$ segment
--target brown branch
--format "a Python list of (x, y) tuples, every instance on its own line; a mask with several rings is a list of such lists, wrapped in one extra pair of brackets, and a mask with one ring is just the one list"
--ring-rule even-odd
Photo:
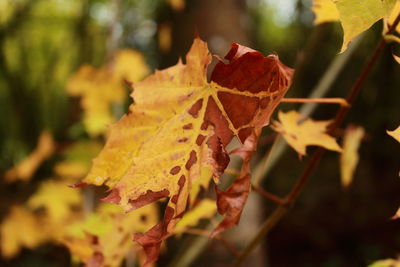
[(252, 184), (252, 190), (256, 191), (259, 194), (263, 197), (279, 205), (284, 205), (286, 204), (286, 200), (281, 198), (280, 197), (276, 195), (271, 193), (264, 190), (260, 187), (256, 185)]
[[(309, 163), (303, 173), (298, 179), (287, 196), (284, 205), (280, 204), (275, 210), (264, 222), (255, 237), (240, 255), (234, 265), (236, 267), (241, 266), (244, 261), (265, 237), (270, 231), (281, 219), (287, 212), (288, 210), (294, 203), (309, 179), (312, 172), (320, 161), (325, 151), (325, 148), (318, 148), (313, 154)], [(333, 122), (330, 127), (329, 132), (332, 133), (339, 127), (352, 104), (355, 100), (361, 89), (363, 84), (367, 78), (386, 44), (386, 43), (383, 37), (374, 50), (372, 55), (365, 66), (362, 70), (358, 78), (352, 87), (349, 94), (346, 99), (350, 106), (342, 106), (337, 113)], [(400, 14), (398, 14), (397, 18), (388, 30), (387, 34), (392, 34), (400, 21)]]

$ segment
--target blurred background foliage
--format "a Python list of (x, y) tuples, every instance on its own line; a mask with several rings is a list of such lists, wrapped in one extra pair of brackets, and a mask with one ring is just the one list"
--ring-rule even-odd
[[(341, 45), (342, 31), (339, 24), (333, 23), (314, 26), (310, 0), (189, 0), (185, 1), (141, 0), (0, 0), (0, 174), (4, 173), (29, 155), (34, 149), (41, 133), (46, 130), (54, 135), (56, 155), (44, 162), (29, 182), (6, 183), (2, 178), (0, 193), (0, 216), (4, 219), (13, 204), (22, 203), (36, 190), (40, 181), (50, 176), (64, 149), (77, 141), (103, 140), (102, 136), (93, 137), (86, 130), (82, 122), (83, 113), (79, 98), (69, 96), (66, 91), (67, 80), (85, 63), (98, 68), (107, 63), (118, 49), (131, 48), (141, 52), (151, 70), (172, 66), (186, 53), (196, 32), (209, 43), (210, 50), (221, 56), (227, 52), (232, 41), (249, 46), (266, 54), (275, 52), (286, 65), (296, 68), (296, 79), (289, 93), (289, 97), (307, 97), (336, 57)], [(400, 252), (400, 222), (390, 220), (400, 202), (398, 177), (400, 148), (384, 131), (398, 127), (400, 115), (399, 101), (400, 91), (399, 66), (392, 60), (389, 47), (382, 56), (346, 120), (346, 124), (358, 124), (366, 129), (367, 135), (360, 149), (360, 161), (353, 184), (347, 191), (340, 187), (338, 155), (334, 153), (327, 154), (293, 210), (276, 228), (253, 258), (253, 266), (363, 266), (381, 258), (393, 257)], [(327, 97), (344, 97), (380, 38), (382, 25), (377, 23), (366, 33), (333, 83)], [(299, 161), (294, 151), (288, 149), (263, 181), (264, 188), (280, 195), (285, 194), (308, 160)], [(48, 243), (35, 250), (26, 249), (13, 259), (0, 261), (0, 266), (70, 266), (68, 250)], [(246, 212), (253, 219), (252, 224), (243, 219), (240, 227), (234, 231), (244, 240), (233, 240), (240, 249), (257, 229), (257, 225), (273, 208), (272, 204), (257, 199)], [(213, 241), (191, 266), (225, 266), (233, 257)], [(159, 266), (171, 266), (184, 247), (192, 245), (196, 240), (187, 238), (179, 241), (170, 241), (168, 252), (163, 254)], [(338, 108), (333, 105), (318, 106), (313, 118), (330, 119)], [(265, 153), (270, 147), (269, 141), (275, 134), (269, 129), (265, 129), (265, 140), (259, 154)], [(116, 118), (122, 115), (130, 101), (126, 97), (126, 103), (111, 107)], [(299, 107), (293, 104), (282, 104), (280, 108), (286, 110)]]

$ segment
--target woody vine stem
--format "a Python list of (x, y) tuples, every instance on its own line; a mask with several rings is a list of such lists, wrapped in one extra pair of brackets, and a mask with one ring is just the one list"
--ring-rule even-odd
[[(270, 231), (282, 218), (288, 211), (295, 202), (297, 198), (300, 194), (314, 169), (319, 163), (325, 151), (325, 148), (318, 148), (314, 153), (311, 158), (308, 165), (300, 177), (296, 181), (291, 190), (283, 200), (278, 202), (279, 204), (271, 215), (265, 220), (254, 238), (240, 254), (234, 265), (235, 267), (239, 267), (251, 253), (260, 243)], [(346, 99), (349, 105), (347, 106), (341, 106), (336, 115), (332, 124), (331, 124), (328, 132), (333, 133), (340, 126), (349, 110), (360, 92), (363, 84), (367, 78), (386, 45), (386, 42), (382, 36), (380, 41), (375, 48), (373, 53), (364, 67), (351, 89)], [(387, 35), (393, 34), (400, 21), (400, 12), (394, 22), (389, 28)], [(261, 191), (261, 195), (264, 195), (261, 188), (257, 188), (257, 191)]]

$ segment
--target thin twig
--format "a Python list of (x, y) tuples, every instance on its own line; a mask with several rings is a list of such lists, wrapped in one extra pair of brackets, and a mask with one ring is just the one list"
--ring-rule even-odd
[(342, 106), (347, 106), (349, 105), (344, 98), (283, 98), (281, 101), (281, 103), (321, 103), (338, 104)]
[[(218, 235), (214, 238), (219, 241), (236, 257), (238, 257), (240, 253), (239, 252), (230, 242), (225, 239), (220, 235)], [(202, 229), (192, 228), (190, 228), (185, 230), (185, 233), (189, 234), (198, 235), (210, 238), (212, 232), (208, 230)]]
[(284, 205), (286, 202), (286, 200), (281, 198), (280, 197), (276, 195), (271, 193), (264, 190), (260, 187), (257, 185), (252, 184), (252, 190), (256, 191), (258, 193), (263, 197), (279, 205)]
[[(240, 266), (244, 261), (265, 237), (269, 232), (281, 219), (287, 212), (291, 205), (293, 205), (295, 201), (309, 179), (310, 175), (320, 161), (325, 151), (325, 148), (318, 148), (314, 153), (308, 165), (302, 174), (296, 182), (287, 196), (285, 205), (279, 205), (271, 215), (266, 220), (255, 237), (240, 255), (234, 265), (236, 267)], [(361, 89), (363, 84), (367, 78), (386, 44), (386, 43), (383, 37), (374, 50), (374, 51), (358, 78), (352, 87), (349, 94), (346, 99), (350, 105), (354, 102)], [(346, 107), (342, 106), (337, 113), (329, 131), (331, 133), (339, 127), (345, 116), (350, 108), (350, 106)], [(387, 34), (391, 34), (400, 22), (400, 15), (399, 13), (395, 21), (391, 26)]]

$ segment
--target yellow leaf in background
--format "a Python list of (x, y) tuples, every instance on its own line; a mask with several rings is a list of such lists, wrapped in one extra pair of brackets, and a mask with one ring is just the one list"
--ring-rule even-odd
[(399, 142), (400, 142), (400, 126), (398, 126), (397, 129), (393, 130), (394, 131), (389, 131), (388, 129), (387, 134), (391, 136), (396, 140)]
[(81, 205), (82, 198), (79, 191), (73, 188), (68, 187), (68, 183), (61, 181), (57, 181), (49, 180), (42, 183), (39, 189), (28, 201), (28, 206), (34, 209), (42, 207), (46, 210), (47, 214), (52, 221), (56, 222), (60, 222), (64, 220), (68, 217), (71, 212), (71, 207), (75, 205)]
[(341, 182), (343, 188), (348, 188), (352, 182), (354, 173), (359, 160), (358, 150), (365, 133), (362, 127), (351, 126), (346, 129), (345, 134), (343, 140), (343, 151), (340, 158), (341, 174)]
[(159, 48), (162, 52), (166, 53), (170, 51), (172, 43), (172, 27), (170, 23), (169, 22), (165, 22), (159, 25), (158, 38), (158, 42)]
[(88, 65), (84, 65), (69, 79), (67, 86), (67, 92), (73, 96), (81, 96), (81, 105), (84, 111), (83, 123), (88, 133), (94, 136), (98, 135), (104, 132), (108, 124), (110, 124), (114, 119), (111, 113), (111, 104), (122, 104), (124, 97), (125, 91), (121, 80), (114, 78), (112, 72), (107, 68), (96, 69)]
[(126, 96), (124, 81), (129, 82), (136, 82), (143, 78), (149, 71), (142, 55), (135, 51), (131, 50), (122, 50), (117, 53), (112, 62), (98, 69), (88, 65), (83, 65), (69, 80), (66, 87), (68, 93), (72, 96), (77, 96), (81, 97), (81, 105), (84, 111), (83, 124), (90, 135), (95, 136), (104, 133), (108, 125), (116, 119), (111, 110), (113, 105), (122, 105)]
[(146, 206), (128, 213), (125, 213), (119, 206), (112, 204), (102, 203), (96, 212), (87, 216), (85, 220), (78, 222), (67, 227), (65, 236), (61, 242), (65, 244), (75, 256), (77, 256), (81, 261), (86, 262), (95, 260), (96, 256), (101, 255), (102, 260), (100, 266), (119, 267), (123, 259), (131, 252), (135, 245), (132, 241), (132, 232), (146, 232), (158, 219), (158, 212), (155, 204)]
[(357, 36), (371, 27), (374, 23), (383, 18), (388, 17), (391, 13), (394, 7), (396, 0), (362, 0), (364, 1), (356, 0), (334, 0), (335, 3), (340, 16), (340, 21), (342, 25), (344, 33), (343, 44), (340, 52), (344, 52), (347, 48), (350, 42)]
[(195, 207), (191, 210), (187, 212), (177, 224), (174, 230), (174, 233), (178, 234), (183, 233), (187, 228), (191, 227), (196, 226), (201, 219), (205, 219), (213, 217), (216, 213), (217, 209), (215, 201), (210, 199), (204, 199)]
[(400, 267), (400, 260), (398, 259), (386, 259), (382, 260), (379, 260), (367, 266), (370, 267)]
[[(129, 82), (135, 82), (139, 81), (145, 77), (150, 71), (149, 67), (148, 67), (142, 54), (134, 50), (125, 49), (117, 52), (113, 62), (112, 63), (113, 67), (112, 71), (116, 77), (122, 80), (125, 80)], [(109, 91), (112, 93), (112, 90)]]
[(185, 0), (167, 0), (170, 5), (171, 6), (173, 10), (178, 11), (182, 11), (185, 7)]
[(391, 219), (396, 220), (394, 219), (399, 219), (400, 217), (400, 207), (396, 212), (394, 216), (393, 215)]
[(64, 160), (56, 164), (54, 168), (54, 173), (58, 176), (67, 179), (71, 180), (71, 184), (72, 184), (80, 180), (88, 173), (91, 163), (92, 159), (99, 153), (102, 147), (101, 143), (94, 141), (81, 141), (75, 143), (66, 149), (63, 153)]
[(31, 178), (40, 165), (48, 158), (54, 153), (55, 145), (53, 139), (50, 133), (44, 130), (39, 137), (37, 146), (34, 150), (29, 156), (19, 163), (13, 168), (9, 170), (5, 173), (5, 180), (8, 182), (13, 182), (18, 180), (27, 181)]
[(294, 111), (290, 111), (286, 113), (280, 111), (278, 115), (279, 121), (274, 121), (271, 127), (282, 135), (288, 144), (298, 152), (302, 156), (306, 154), (306, 147), (311, 145), (324, 147), (326, 149), (334, 151), (341, 152), (342, 150), (334, 138), (326, 133), (327, 128), (331, 121), (315, 121), (311, 119), (307, 119), (299, 123), (302, 118), (298, 112)]
[(392, 55), (396, 62), (400, 64), (400, 57), (394, 54), (392, 54)]
[(47, 234), (45, 225), (32, 213), (24, 208), (19, 206), (13, 206), (8, 216), (5, 218), (0, 227), (1, 239), (1, 252), (4, 258), (10, 258), (18, 254), (20, 250), (24, 247), (32, 249), (48, 239), (48, 235)]
[(335, 4), (332, 0), (313, 0), (312, 11), (314, 12), (315, 16), (314, 24), (318, 25), (319, 24), (327, 22), (332, 22), (339, 21), (339, 13)]

